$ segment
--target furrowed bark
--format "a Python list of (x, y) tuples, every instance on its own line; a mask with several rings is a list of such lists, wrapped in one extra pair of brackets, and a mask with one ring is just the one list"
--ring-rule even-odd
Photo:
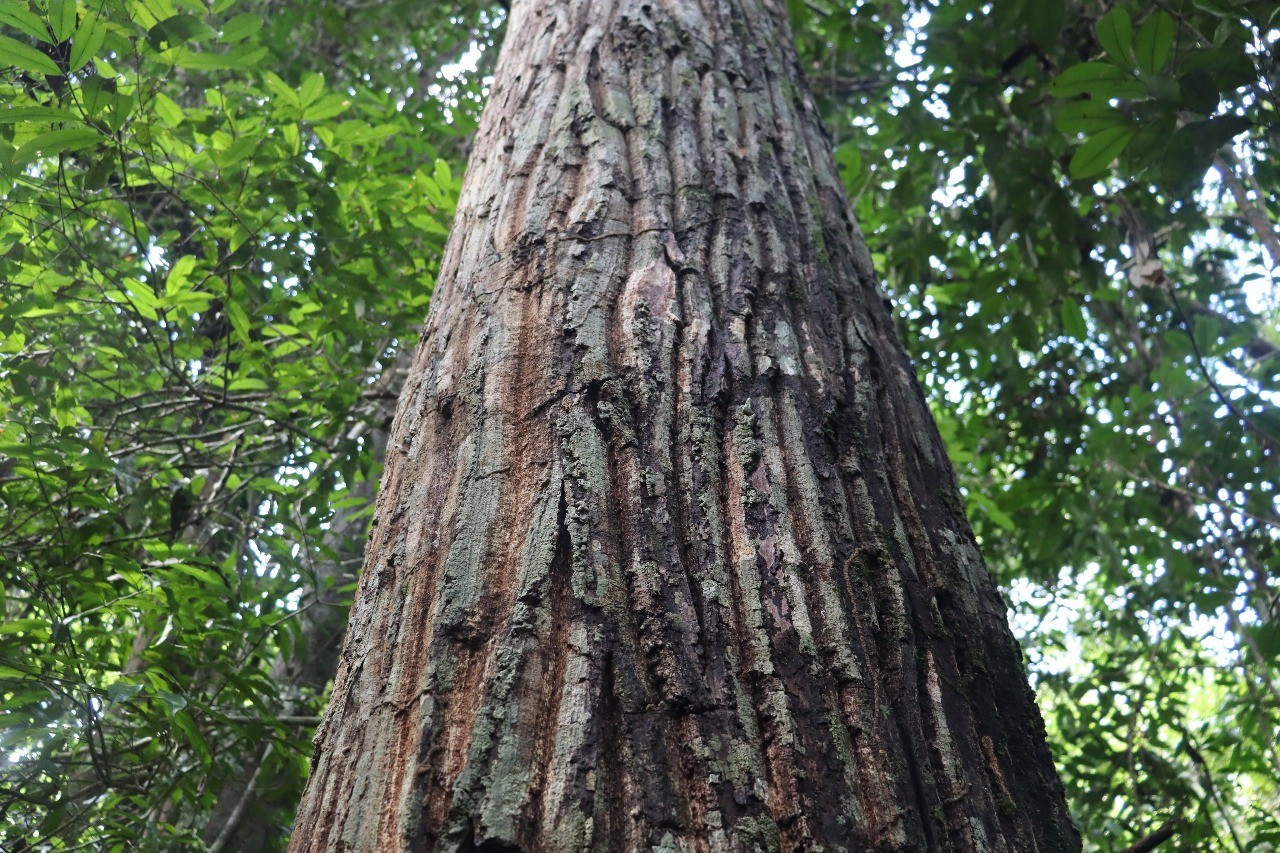
[(976, 548), (942, 445), (889, 316), (794, 56), (782, 0), (529, 0), (515, 3), (430, 314), (393, 428), (379, 506), (330, 709), (322, 726), (291, 850), (1079, 850), (1006, 612)]

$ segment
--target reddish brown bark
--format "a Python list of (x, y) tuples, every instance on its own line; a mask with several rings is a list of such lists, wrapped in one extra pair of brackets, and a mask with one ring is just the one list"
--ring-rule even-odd
[(1079, 848), (1003, 605), (976, 550), (947, 459), (887, 311), (795, 60), (782, 0), (526, 0), (515, 5), (422, 344), (399, 408), (372, 537), (335, 689), (292, 841), (292, 850), (1074, 850)]

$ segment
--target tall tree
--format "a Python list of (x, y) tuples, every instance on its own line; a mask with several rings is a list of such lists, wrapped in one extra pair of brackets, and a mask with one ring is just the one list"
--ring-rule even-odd
[(335, 687), (291, 849), (893, 849), (1072, 850), (1078, 845), (1004, 608), (974, 545), (946, 457), (886, 308), (794, 56), (784, 4), (767, 0), (530, 0), (515, 5), (420, 349), (400, 402), (372, 537)]

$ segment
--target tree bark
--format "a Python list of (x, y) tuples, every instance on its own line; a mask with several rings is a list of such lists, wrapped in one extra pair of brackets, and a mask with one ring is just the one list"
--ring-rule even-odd
[(888, 312), (795, 59), (782, 0), (527, 0), (515, 3), (425, 332), (398, 409), (373, 532), (336, 682), (293, 837), (291, 850), (1079, 850), (1004, 605), (977, 551), (947, 458)]

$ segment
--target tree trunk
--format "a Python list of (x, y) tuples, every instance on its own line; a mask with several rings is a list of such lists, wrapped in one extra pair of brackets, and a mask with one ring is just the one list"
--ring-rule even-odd
[(1079, 847), (1002, 601), (980, 559), (939, 437), (892, 324), (793, 53), (783, 0), (527, 0), (515, 3), (429, 319), (393, 427), (381, 496), (331, 706), (321, 727), (292, 850), (1075, 850)]

